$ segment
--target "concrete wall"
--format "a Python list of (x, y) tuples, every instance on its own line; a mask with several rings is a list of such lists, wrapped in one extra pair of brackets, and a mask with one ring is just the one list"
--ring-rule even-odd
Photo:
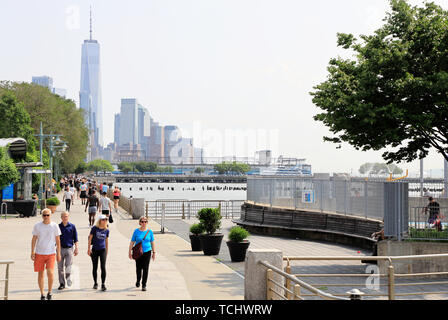
[[(414, 255), (437, 254), (448, 254), (448, 243), (426, 242), (419, 242), (401, 241), (386, 240), (378, 242), (378, 256), (403, 256)], [(406, 273), (441, 272), (448, 272), (448, 258), (433, 258), (431, 259), (416, 259), (397, 262), (393, 262), (395, 273)], [(380, 273), (387, 273), (388, 262), (380, 262), (379, 265), (380, 269)]]

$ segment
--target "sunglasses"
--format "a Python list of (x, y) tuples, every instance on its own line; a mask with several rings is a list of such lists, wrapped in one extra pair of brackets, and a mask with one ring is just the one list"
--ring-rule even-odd
[(45, 217), (49, 217), (51, 215), (47, 214), (43, 214), (42, 216)]
[(106, 217), (105, 219), (101, 219), (101, 221), (106, 221), (107, 219)]
[(147, 223), (149, 221), (140, 221), (140, 223)]

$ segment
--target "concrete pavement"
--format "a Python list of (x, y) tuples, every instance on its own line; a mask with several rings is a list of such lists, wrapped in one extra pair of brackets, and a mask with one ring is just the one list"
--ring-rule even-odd
[[(135, 287), (135, 261), (128, 259), (128, 247), (133, 230), (138, 227), (138, 221), (129, 219), (125, 213), (114, 214), (114, 223), (110, 224), (109, 252), (106, 265), (107, 271), (106, 285), (108, 290), (104, 292), (92, 289), (93, 284), (91, 259), (87, 254), (87, 240), (90, 229), (87, 216), (81, 204), (81, 200), (76, 199), (70, 213), (70, 221), (77, 226), (80, 254), (74, 258), (72, 287), (61, 291), (56, 290), (59, 285), (56, 266), (53, 293), (55, 300), (123, 300), (127, 299), (136, 300), (155, 299), (159, 300), (196, 299), (226, 300), (231, 299), (244, 299), (244, 281), (238, 274), (212, 257), (204, 256), (202, 252), (192, 252), (189, 243), (171, 232), (160, 234), (160, 226), (151, 219), (149, 225), (155, 234), (156, 260), (151, 262), (146, 293)], [(40, 298), (36, 274), (33, 269), (33, 262), (30, 258), (32, 231), (34, 224), (42, 220), (41, 215), (34, 217), (9, 219), (0, 221), (0, 260), (15, 260), (10, 269), (9, 300), (35, 300)], [(60, 224), (60, 214), (65, 207), (62, 202), (51, 220)], [(4, 267), (0, 265), (0, 275), (4, 275)], [(46, 281), (44, 290), (48, 290)], [(100, 269), (97, 276), (100, 278)]]

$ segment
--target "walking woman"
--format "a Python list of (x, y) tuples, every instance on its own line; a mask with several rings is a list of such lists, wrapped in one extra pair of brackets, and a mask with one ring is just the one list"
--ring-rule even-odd
[(88, 197), (85, 208), (85, 212), (87, 212), (87, 208), (88, 208), (89, 220), (89, 226), (91, 227), (94, 225), (96, 212), (98, 211), (98, 207), (99, 201), (95, 194), (95, 191), (93, 190), (91, 195)]
[(115, 188), (113, 192), (114, 202), (114, 206), (115, 212), (118, 212), (118, 205), (120, 197), (121, 192), (120, 191), (116, 185)]
[(140, 280), (142, 285), (142, 291), (146, 291), (147, 280), (148, 276), (149, 266), (151, 255), (153, 260), (155, 259), (155, 255), (154, 238), (153, 232), (148, 227), (148, 222), (147, 218), (143, 216), (139, 220), (140, 228), (135, 229), (129, 247), (129, 258), (132, 259), (132, 249), (135, 244), (142, 243), (143, 254), (140, 258), (136, 259), (136, 270), (137, 280), (135, 284), (137, 288), (140, 287)]
[(99, 219), (94, 227), (92, 227), (90, 234), (88, 238), (88, 249), (87, 253), (91, 258), (93, 267), (92, 272), (94, 283), (93, 290), (98, 288), (97, 276), (98, 262), (99, 258), (101, 265), (101, 279), (102, 283), (101, 290), (106, 291), (105, 281), (106, 279), (106, 260), (108, 252), (108, 243), (109, 231), (107, 227), (107, 217), (103, 215), (100, 215)]

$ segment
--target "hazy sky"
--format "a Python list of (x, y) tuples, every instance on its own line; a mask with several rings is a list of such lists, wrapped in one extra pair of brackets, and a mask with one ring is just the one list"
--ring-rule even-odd
[[(336, 46), (336, 32), (368, 34), (380, 27), (390, 2), (382, 0), (319, 0), (315, 1), (287, 0), (137, 0), (130, 1), (96, 0), (87, 1), (43, 0), (0, 0), (0, 25), (2, 45), (0, 52), (0, 80), (24, 81), (31, 82), (32, 76), (47, 75), (52, 76), (55, 87), (67, 89), (67, 97), (79, 102), (81, 43), (89, 37), (89, 5), (93, 7), (93, 36), (101, 45), (102, 90), (104, 122), (104, 142), (113, 142), (113, 114), (120, 112), (120, 98), (135, 98), (150, 111), (151, 116), (163, 125), (176, 124), (183, 130), (184, 136), (194, 137), (196, 145), (204, 147), (208, 156), (222, 155), (253, 156), (255, 150), (271, 147), (275, 154), (304, 158), (313, 166), (313, 172), (356, 172), (362, 163), (381, 161), (381, 152), (360, 152), (345, 144), (341, 150), (333, 144), (323, 142), (322, 137), (329, 131), (311, 118), (320, 110), (313, 105), (309, 93), (314, 86), (326, 79), (328, 60), (342, 53)], [(434, 152), (425, 160), (425, 170), (443, 168), (443, 158)], [(419, 166), (417, 162), (399, 165), (411, 171), (418, 171)], [(244, 135), (243, 144), (232, 143), (231, 135)], [(438, 4), (447, 9), (448, 0), (438, 0)], [(424, 1), (411, 1), (413, 5)]]

